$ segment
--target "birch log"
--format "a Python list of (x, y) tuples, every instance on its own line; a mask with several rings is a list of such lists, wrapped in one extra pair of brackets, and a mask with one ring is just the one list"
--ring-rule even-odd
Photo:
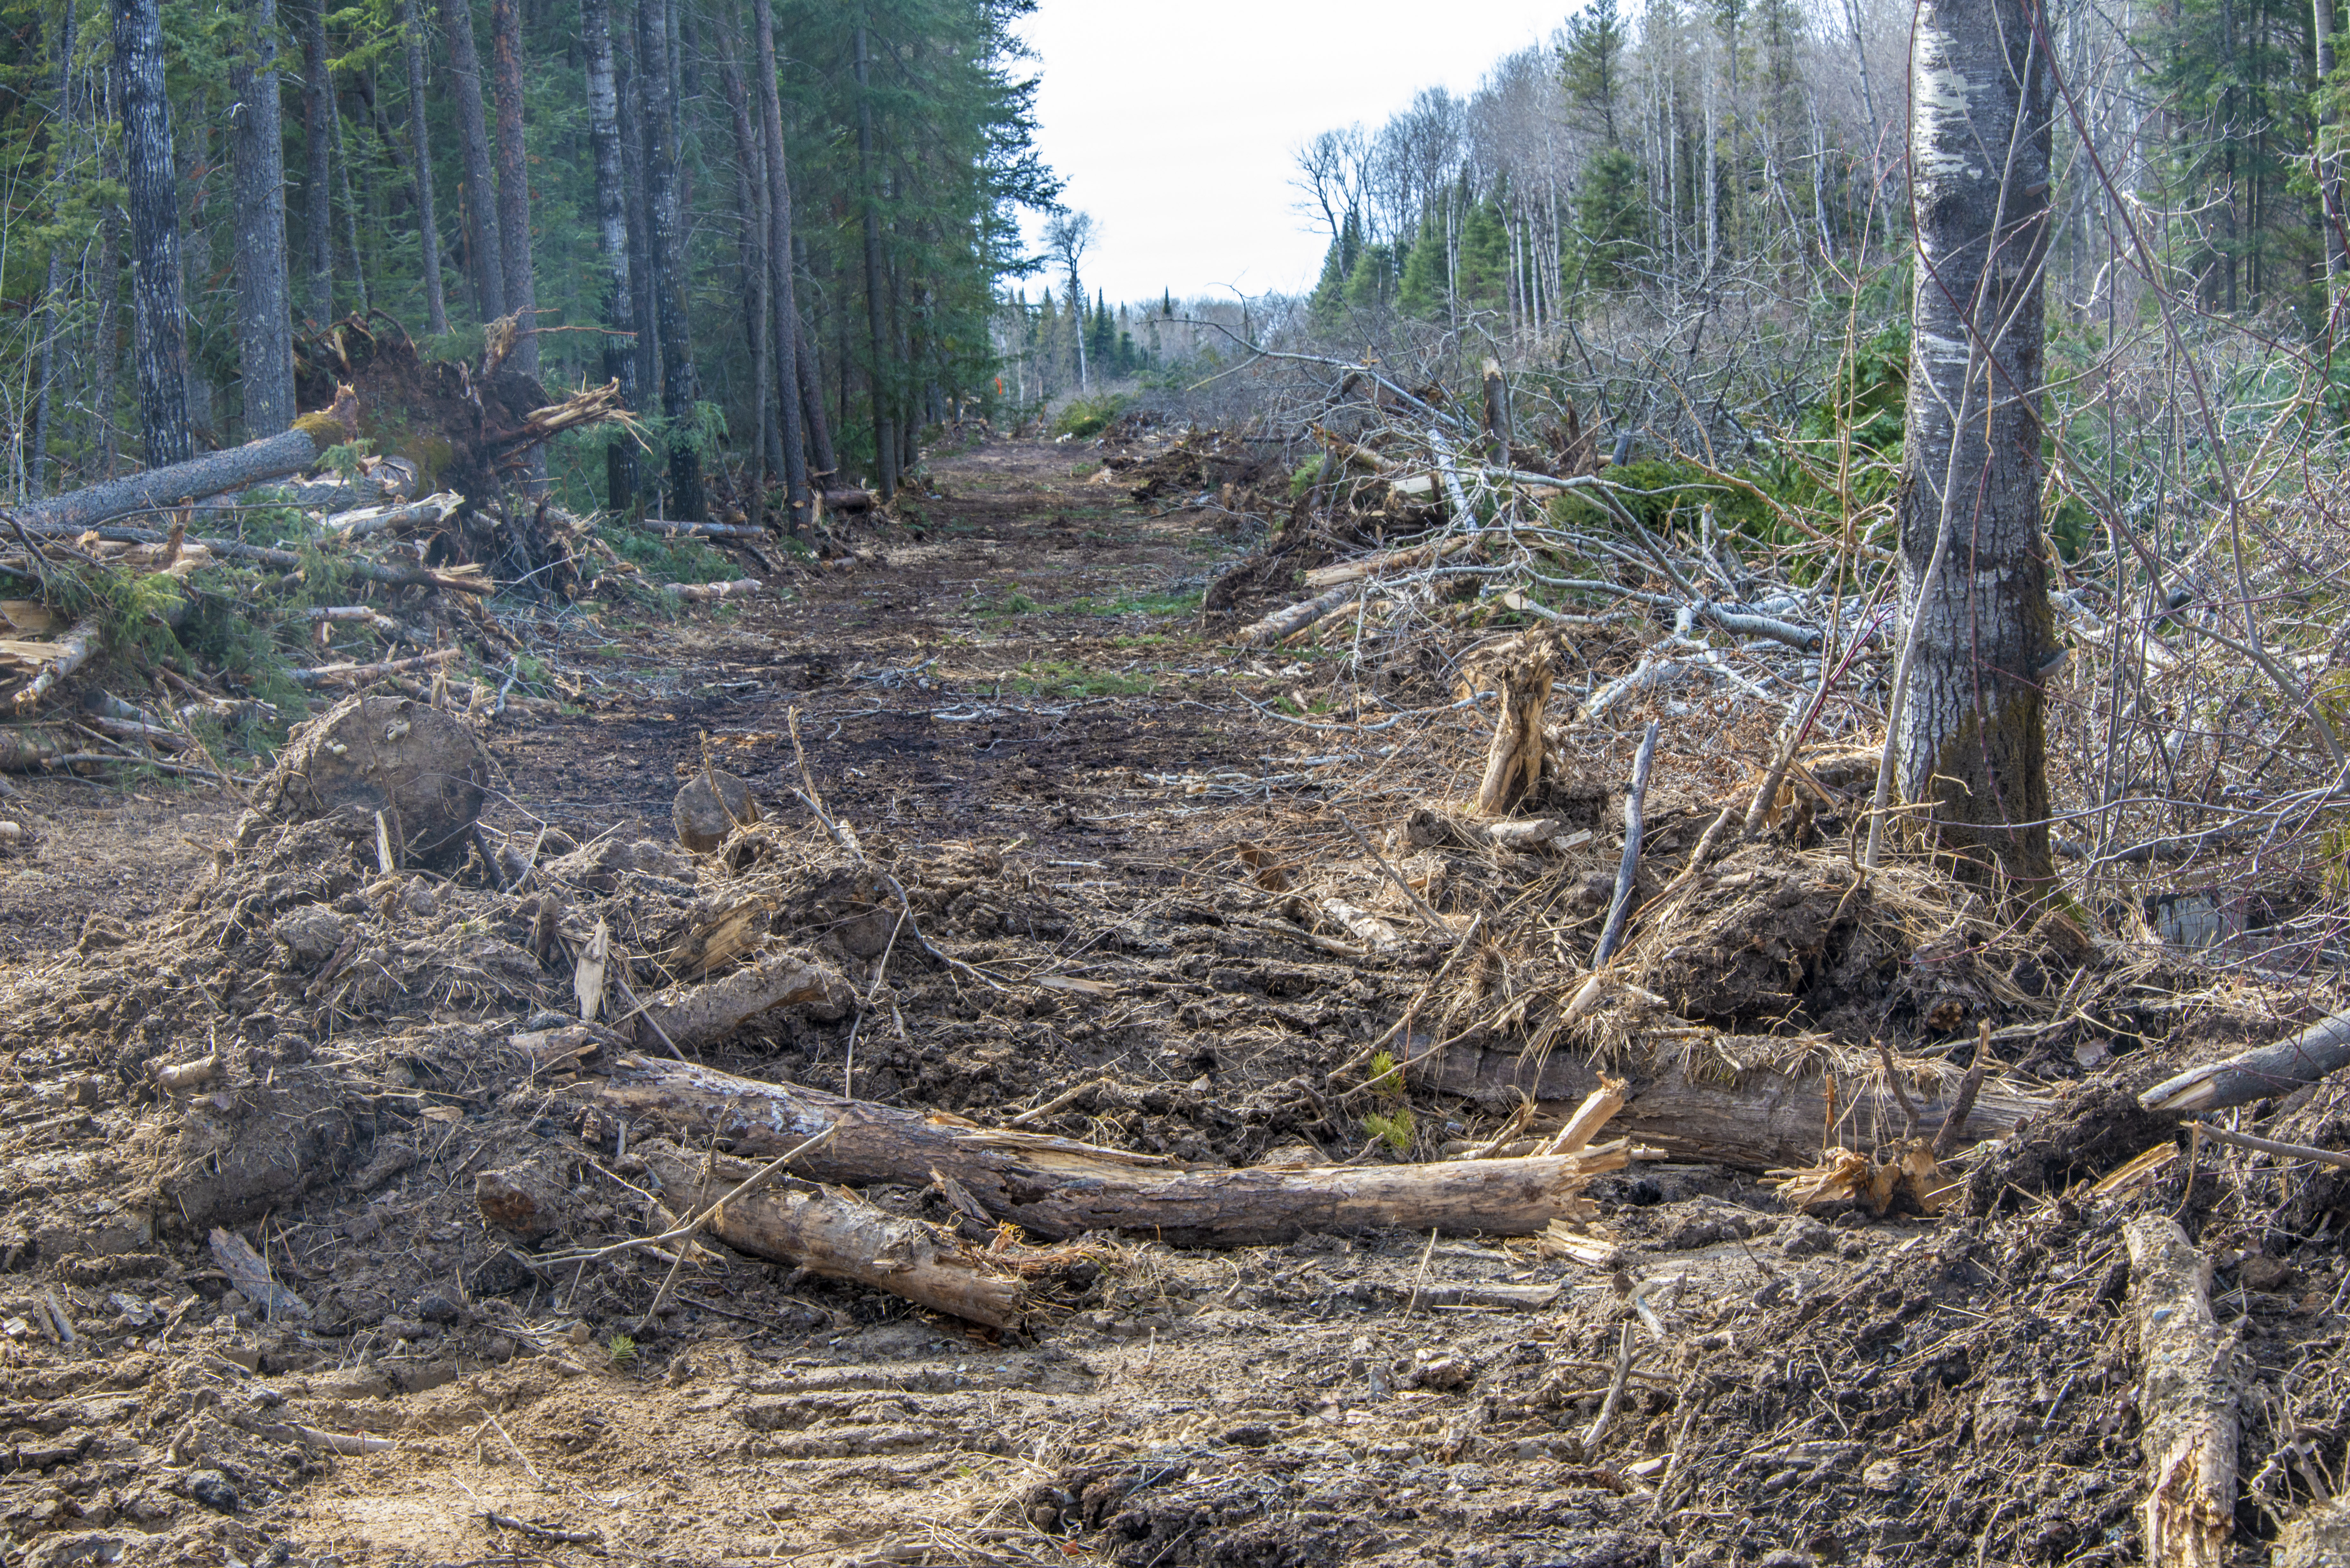
[(982, 1127), (943, 1113), (926, 1115), (791, 1085), (750, 1080), (693, 1064), (630, 1054), (598, 1080), (585, 1080), (567, 1092), (618, 1116), (653, 1124), (695, 1146), (717, 1139), (738, 1156), (773, 1158), (827, 1130), (832, 1136), (802, 1157), (795, 1169), (820, 1181), (928, 1186), (941, 1176), (953, 1179), (993, 1216), (1057, 1239), (1098, 1230), (1132, 1231), (1183, 1246), (1278, 1244), (1312, 1231), (1388, 1226), (1461, 1233), (1538, 1234), (1589, 1179), (1627, 1163), (1622, 1144), (1575, 1156), (1391, 1166), (1327, 1167), (1299, 1169), (1188, 1168), (1159, 1157), (1131, 1154), (1048, 1136)]

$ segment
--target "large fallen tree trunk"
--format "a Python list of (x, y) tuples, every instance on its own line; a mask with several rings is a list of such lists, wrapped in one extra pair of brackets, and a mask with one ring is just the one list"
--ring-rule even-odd
[(2148, 1110), (2190, 1112), (2227, 1108), (2284, 1095), (2350, 1064), (2350, 1012), (2329, 1016), (2285, 1041), (2250, 1051), (2179, 1074), (2142, 1093), (2139, 1103)]
[(1455, 1232), (1538, 1234), (1589, 1179), (1627, 1163), (1621, 1145), (1577, 1155), (1416, 1165), (1231, 1169), (1184, 1168), (1162, 1158), (1131, 1154), (1041, 1135), (983, 1127), (944, 1114), (924, 1115), (787, 1085), (748, 1080), (698, 1065), (629, 1054), (601, 1079), (585, 1080), (569, 1092), (603, 1111), (655, 1124), (698, 1146), (716, 1139), (739, 1155), (772, 1158), (820, 1135), (830, 1135), (795, 1162), (795, 1169), (816, 1180), (926, 1186), (946, 1178), (991, 1214), (1045, 1236), (1062, 1238), (1098, 1230), (1132, 1230), (1180, 1245), (1278, 1244), (1312, 1231), (1388, 1226)]
[[(1629, 1079), (1627, 1103), (1613, 1125), (1618, 1130), (1679, 1156), (1758, 1171), (1813, 1165), (1826, 1142), (1895, 1141), (1907, 1127), (1901, 1109), (1881, 1085), (1871, 1090), (1841, 1085), (1835, 1101), (1837, 1126), (1829, 1128), (1830, 1097), (1825, 1079), (1814, 1072), (1790, 1075), (1759, 1066), (1721, 1080), (1696, 1075), (1672, 1053), (1647, 1067), (1616, 1068)], [(1455, 1046), (1418, 1052), (1406, 1061), (1407, 1077), (1415, 1086), (1499, 1106), (1514, 1106), (1523, 1095), (1547, 1113), (1563, 1115), (1601, 1085), (1599, 1071), (1563, 1051), (1533, 1055)], [(1965, 1130), (1973, 1138), (1998, 1137), (2052, 1103), (1992, 1082), (1981, 1085)], [(1953, 1075), (1949, 1096), (1917, 1099), (1919, 1137), (1933, 1137), (1955, 1106), (1957, 1082)]]
[(78, 531), (125, 515), (165, 511), (186, 501), (240, 491), (313, 467), (328, 449), (353, 440), (357, 430), (357, 401), (346, 387), (330, 410), (299, 416), (291, 429), (280, 434), (10, 509), (7, 514), (37, 532)]
[(754, 1164), (723, 1156), (706, 1159), (659, 1140), (639, 1149), (673, 1210), (690, 1215), (715, 1199), (725, 1199), (704, 1228), (737, 1251), (883, 1290), (932, 1309), (997, 1329), (1018, 1329), (1035, 1306), (1029, 1282), (941, 1230), (919, 1220), (899, 1218), (853, 1195), (821, 1190), (784, 1179), (730, 1198), (730, 1192), (758, 1171)]
[(2210, 1304), (2210, 1259), (2189, 1242), (2176, 1221), (2157, 1217), (2133, 1220), (2124, 1228), (2131, 1275), (2130, 1302), (2143, 1368), (2137, 1404), (2145, 1471), (2143, 1560), (2154, 1568), (2219, 1568), (2227, 1562), (2234, 1523), (2238, 1437), (2237, 1395), (2229, 1363), (2231, 1336), (2217, 1327)]

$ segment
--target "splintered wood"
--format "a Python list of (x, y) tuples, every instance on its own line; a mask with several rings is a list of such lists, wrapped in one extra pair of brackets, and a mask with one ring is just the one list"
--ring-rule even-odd
[(1544, 756), (1544, 713), (1555, 678), (1551, 652), (1547, 645), (1521, 646), (1508, 653), (1490, 675), (1500, 686), (1502, 707), (1473, 808), (1481, 816), (1503, 815), (1536, 786), (1542, 778)]
[(2147, 1496), (2142, 1507), (2146, 1562), (2157, 1568), (2220, 1568), (2229, 1561), (2236, 1498), (2238, 1428), (2237, 1396), (2229, 1364), (2232, 1337), (2218, 1329), (2210, 1303), (2212, 1262), (2168, 1218), (2141, 1218), (2124, 1228), (2131, 1271), (2130, 1303), (2144, 1368), (2138, 1401)]

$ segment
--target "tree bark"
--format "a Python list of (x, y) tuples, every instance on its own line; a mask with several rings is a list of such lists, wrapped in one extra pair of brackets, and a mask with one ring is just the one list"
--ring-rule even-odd
[(402, 0), (402, 19), (410, 101), (410, 127), (412, 159), (411, 170), (418, 208), (422, 271), (430, 331), (436, 336), (446, 334), (448, 326), (442, 273), (442, 252), (430, 150), (424, 61), (424, 24), (417, 0)]
[[(1905, 1124), (1898, 1106), (1881, 1083), (1866, 1094), (1835, 1093), (1818, 1074), (1786, 1075), (1758, 1066), (1728, 1080), (1693, 1075), (1678, 1058), (1661, 1058), (1630, 1072), (1627, 1099), (1612, 1127), (1676, 1155), (1754, 1171), (1810, 1165), (1818, 1159), (1831, 1107), (1848, 1124), (1836, 1136), (1859, 1147), (1902, 1136)], [(1569, 1111), (1601, 1085), (1601, 1074), (1569, 1053), (1555, 1051), (1541, 1056), (1455, 1045), (1414, 1055), (1404, 1065), (1413, 1086), (1505, 1107), (1529, 1096), (1546, 1111)], [(1976, 1138), (1999, 1137), (2049, 1103), (1988, 1082), (1979, 1089), (1966, 1131)], [(1939, 1093), (1917, 1092), (1921, 1136), (1931, 1137), (1953, 1112), (1960, 1075), (1953, 1070)]]
[[(626, 166), (620, 136), (614, 49), (609, 23), (610, 0), (582, 0), (582, 28), (588, 51), (587, 87), (589, 134), (594, 161), (598, 232), (607, 275), (603, 311), (606, 326), (621, 337), (607, 338), (603, 357), (606, 374), (619, 382), (624, 407), (639, 409), (640, 393), (633, 334), (638, 330), (631, 284), (628, 225)], [(607, 447), (607, 506), (622, 513), (632, 504), (637, 485), (635, 443), (623, 433)]]
[[(2338, 116), (2329, 99), (2321, 99), (2317, 137), (2317, 169), (2327, 292), (2326, 342), (2334, 340), (2336, 316), (2341, 308), (2345, 273), (2350, 272), (2350, 212), (2345, 209), (2341, 152), (2337, 140)], [(2316, 77), (2323, 93), (2334, 68), (2336, 17), (2333, 0), (2312, 0)]]
[(766, 252), (770, 275), (767, 290), (777, 369), (776, 388), (787, 496), (794, 534), (808, 520), (810, 506), (809, 466), (798, 366), (801, 326), (796, 302), (792, 196), (781, 114), (772, 0), (754, 0), (761, 130), (765, 160), (768, 228)]
[(358, 310), (363, 316), (369, 308), (365, 264), (359, 219), (359, 207), (350, 178), (349, 161), (345, 150), (338, 95), (329, 69), (323, 85), (324, 106), (329, 139), (329, 150), (340, 188), (345, 222), (345, 235)]
[(2130, 1303), (2143, 1369), (2137, 1404), (2144, 1459), (2143, 1561), (2153, 1568), (2220, 1568), (2230, 1561), (2237, 1495), (2238, 1397), (2230, 1364), (2232, 1334), (2220, 1333), (2209, 1300), (2213, 1261), (2192, 1245), (2176, 1221), (2160, 1216), (2130, 1220), (2124, 1231), (2130, 1272)]
[(731, 1198), (730, 1194), (760, 1168), (743, 1159), (692, 1155), (668, 1142), (657, 1141), (641, 1147), (641, 1155), (680, 1221), (721, 1199), (727, 1199), (707, 1224), (711, 1234), (735, 1250), (880, 1290), (951, 1315), (1002, 1330), (1020, 1327), (1033, 1309), (1030, 1286), (1019, 1274), (992, 1264), (983, 1251), (920, 1220), (899, 1218), (854, 1195), (780, 1179)]
[(621, 1058), (604, 1079), (585, 1081), (570, 1093), (618, 1115), (656, 1122), (695, 1147), (718, 1140), (739, 1156), (770, 1159), (829, 1129), (830, 1137), (795, 1163), (795, 1172), (818, 1181), (926, 1186), (950, 1177), (990, 1214), (1046, 1237), (1065, 1238), (1097, 1230), (1131, 1230), (1180, 1247), (1280, 1244), (1310, 1231), (1383, 1227), (1528, 1235), (1543, 1231), (1589, 1178), (1627, 1163), (1622, 1146), (1571, 1156), (1395, 1166), (1344, 1166), (1295, 1169), (1185, 1168), (1161, 1157), (1129, 1154), (1048, 1136), (990, 1128), (794, 1086), (744, 1079), (698, 1065), (631, 1054)]
[(236, 227), (239, 339), (245, 431), (249, 436), (271, 435), (290, 426), (296, 413), (289, 262), (286, 220), (284, 153), (278, 72), (276, 0), (251, 0), (245, 16), (248, 32), (231, 59)]
[[(825, 403), (822, 371), (817, 347), (817, 333), (812, 323), (796, 313), (794, 324), (795, 339), (795, 368), (812, 465), (811, 488), (821, 489), (823, 481), (836, 476), (838, 468)], [(807, 270), (805, 239), (795, 232), (793, 240), (795, 282), (797, 274)]]
[(2055, 649), (2040, 516), (2044, 261), (2048, 232), (2053, 67), (2039, 47), (2035, 15), (2022, 0), (1927, 0), (1914, 28), (1910, 162), (1917, 227), (1909, 428), (1900, 514), (1901, 579), (1909, 669), (1906, 703), (1897, 714), (1903, 798), (1929, 807), (1927, 830), (1944, 850), (1981, 875), (1996, 869), (2029, 888), (2050, 873), (2043, 695), (2039, 672)]
[(123, 80), (121, 119), (133, 272), (134, 356), (145, 460), (151, 468), (184, 461), (192, 455), (187, 405), (187, 352), (182, 305), (178, 202), (159, 0), (113, 0), (113, 46)]
[[(26, 494), (37, 498), (45, 492), (55, 383), (57, 340), (62, 326), (62, 243), (51, 242), (39, 314), (40, 331), (31, 452), (26, 472)], [(57, 62), (54, 108), (55, 122), (65, 133), (72, 129), (71, 69), (76, 16), (75, 0), (67, 0), (55, 46)]]
[(306, 271), (308, 315), (313, 327), (323, 327), (334, 319), (331, 212), (330, 104), (323, 0), (307, 0), (299, 11), (303, 53), (303, 111), (306, 161), (304, 193)]
[(536, 299), (530, 223), (529, 169), (525, 144), (520, 7), (517, 0), (493, 0), (492, 14), (495, 111), (497, 119), (499, 170), (497, 208), (504, 312), (516, 316), (521, 333), (506, 363), (512, 370), (536, 379), (541, 358), (536, 330)]
[[(115, 414), (120, 349), (120, 306), (122, 227), (120, 204), (104, 202), (100, 227), (96, 283), (98, 311), (93, 327), (95, 368), (93, 405), (97, 421), (98, 471), (102, 478), (111, 479), (117, 467), (118, 452)], [(107, 99), (99, 123), (113, 123), (120, 118), (124, 95), (120, 60), (111, 57), (103, 75)], [(119, 180), (123, 173), (119, 140), (101, 136), (100, 171), (109, 181)]]
[(879, 490), (885, 505), (894, 494), (898, 481), (898, 443), (888, 382), (889, 340), (879, 214), (879, 174), (874, 166), (875, 139), (869, 91), (869, 65), (866, 28), (859, 26), (853, 31), (854, 71), (857, 87), (858, 165), (862, 185), (862, 221), (867, 303), (872, 357), (868, 374)]
[(92, 528), (119, 517), (171, 507), (187, 500), (242, 490), (309, 468), (330, 447), (348, 441), (356, 426), (340, 423), (333, 413), (300, 415), (291, 430), (237, 447), (193, 457), (11, 510), (8, 514), (30, 527), (45, 530)]
[(736, 139), (737, 202), (745, 327), (751, 353), (754, 457), (745, 455), (746, 510), (754, 524), (764, 526), (764, 491), (769, 478), (783, 472), (781, 437), (770, 415), (773, 324), (768, 297), (769, 273), (765, 253), (769, 213), (764, 153), (752, 122), (745, 87), (733, 57), (731, 38), (722, 64), (723, 81)]
[[(618, 84), (619, 99), (626, 105), (636, 133), (624, 135), (622, 144), (632, 310), (637, 330), (633, 346), (641, 402), (639, 406), (650, 410), (660, 383), (659, 314), (654, 306), (654, 270), (646, 172), (647, 127), (650, 114), (643, 66), (634, 60), (636, 26), (632, 23), (616, 35), (616, 51), (626, 78)], [(649, 492), (645, 500), (653, 512), (662, 512), (660, 490), (665, 474), (660, 464), (646, 469), (639, 459), (638, 472), (639, 487)], [(624, 14), (633, 18), (633, 8)]]
[(681, 521), (703, 521), (705, 509), (699, 455), (686, 430), (693, 417), (699, 391), (684, 295), (686, 264), (678, 186), (678, 108), (668, 67), (666, 6), (661, 0), (641, 0), (639, 8), (639, 72), (649, 110), (646, 119), (647, 203), (650, 221), (648, 253), (652, 265), (652, 290), (662, 350), (663, 414), (671, 422), (667, 514)]
[(448, 46), (464, 171), (462, 210), (471, 272), (480, 317), (484, 325), (508, 314), (499, 234), (478, 51), (470, 0), (441, 0), (442, 26)]

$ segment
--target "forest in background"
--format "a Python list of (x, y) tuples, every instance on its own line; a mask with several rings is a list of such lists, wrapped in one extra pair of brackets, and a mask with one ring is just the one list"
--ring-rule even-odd
[(569, 503), (701, 518), (704, 472), (746, 478), (869, 477), (886, 491), (915, 455), (918, 432), (993, 386), (987, 322), (1003, 279), (1023, 269), (1014, 215), (1057, 194), (1030, 146), (1032, 83), (1010, 29), (1027, 0), (883, 0), (858, 7), (768, 0), (373, 0), (346, 7), (271, 0), (37, 0), (0, 17), (0, 164), (8, 171), (0, 225), (0, 404), (9, 493), (31, 497), (105, 478), (129, 466), (276, 432), (292, 417), (294, 345), (355, 314), (388, 313), (435, 356), (476, 358), (500, 317), (536, 323), (502, 358), (554, 391), (617, 379), (649, 441), (581, 433), (553, 443), (551, 477)]

